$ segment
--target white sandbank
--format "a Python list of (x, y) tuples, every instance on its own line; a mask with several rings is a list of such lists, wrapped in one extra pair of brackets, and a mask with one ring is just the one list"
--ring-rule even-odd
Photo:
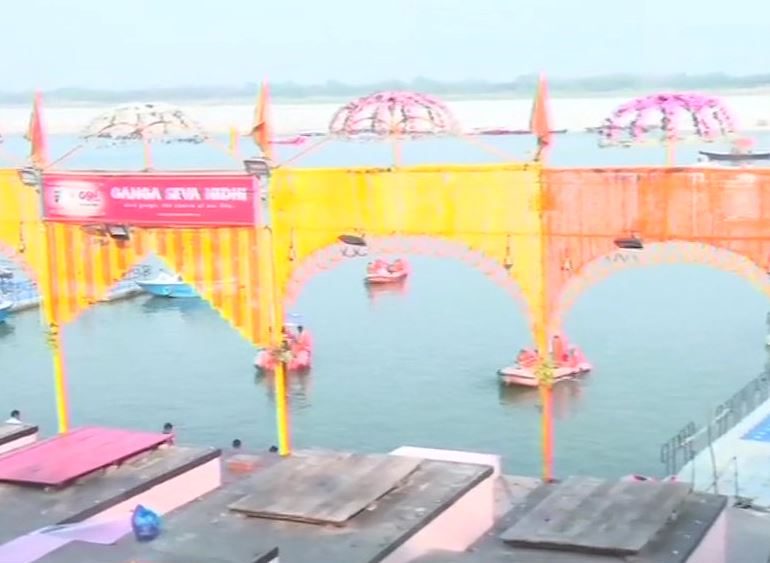
[[(520, 129), (527, 129), (532, 101), (523, 99), (449, 101), (448, 104), (462, 125), (463, 129), (502, 127)], [(551, 100), (553, 128), (575, 131), (598, 125), (616, 108), (631, 98), (555, 98)], [(283, 135), (306, 131), (324, 131), (335, 111), (340, 107), (340, 103), (285, 104), (276, 100), (271, 108), (276, 135)], [(212, 133), (224, 133), (234, 126), (244, 133), (250, 126), (254, 107), (246, 104), (221, 103), (179, 104), (180, 106), (206, 130)], [(770, 95), (747, 94), (723, 95), (723, 100), (732, 111), (740, 128), (745, 130), (770, 129)], [(77, 134), (91, 119), (110, 108), (110, 106), (88, 106), (66, 107), (47, 106), (44, 110), (47, 131), (51, 134)], [(26, 132), (29, 118), (29, 108), (18, 107), (0, 107), (0, 134), (11, 135)]]

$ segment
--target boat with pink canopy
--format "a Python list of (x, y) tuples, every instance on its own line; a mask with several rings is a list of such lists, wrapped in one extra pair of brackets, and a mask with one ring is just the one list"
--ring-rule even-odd
[(368, 265), (365, 280), (365, 284), (377, 285), (398, 283), (403, 281), (409, 276), (409, 266), (406, 260), (399, 258), (390, 263), (382, 259), (378, 259)]
[[(587, 373), (593, 369), (592, 365), (585, 357), (578, 347), (569, 345), (566, 339), (557, 335), (552, 340), (552, 346), (551, 353), (555, 366), (553, 370), (553, 383), (570, 380)], [(525, 349), (520, 351), (515, 364), (498, 370), (498, 375), (501, 381), (508, 385), (515, 385), (529, 387), (538, 387), (537, 369), (542, 361), (538, 351)]]
[(254, 362), (255, 367), (263, 371), (273, 371), (278, 363), (284, 361), (287, 370), (297, 372), (306, 371), (311, 369), (313, 344), (311, 334), (304, 327), (298, 315), (290, 313), (289, 320), (284, 326), (284, 345), (278, 349), (264, 348), (258, 350)]

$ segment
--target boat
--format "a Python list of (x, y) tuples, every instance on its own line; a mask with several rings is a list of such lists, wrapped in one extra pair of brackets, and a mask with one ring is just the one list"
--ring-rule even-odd
[(367, 268), (367, 273), (365, 277), (365, 284), (372, 285), (391, 284), (403, 281), (409, 276), (409, 267), (407, 262), (401, 259), (397, 259), (392, 262), (388, 263), (382, 260), (377, 260), (369, 264)]
[(0, 323), (3, 323), (10, 315), (14, 306), (14, 302), (6, 297), (0, 295)]
[[(593, 367), (586, 359), (580, 349), (576, 347), (570, 348), (565, 339), (555, 335), (552, 341), (553, 348), (551, 353), (557, 360), (553, 372), (553, 384), (573, 379), (591, 371)], [(529, 387), (537, 387), (539, 383), (536, 371), (541, 359), (536, 351), (522, 350), (519, 354), (516, 364), (500, 369), (498, 375), (501, 381), (508, 385), (515, 385)]]
[[(529, 387), (538, 387), (538, 381), (534, 367), (523, 367), (516, 364), (501, 369), (498, 373), (500, 380), (507, 385), (515, 385)], [(553, 379), (553, 384), (558, 383), (563, 381), (572, 380), (579, 376), (587, 373), (592, 370), (592, 366), (589, 362), (584, 362), (573, 367), (565, 366), (554, 368)]]
[(700, 154), (706, 157), (711, 161), (728, 162), (748, 162), (755, 161), (770, 160), (770, 152), (763, 152), (759, 153), (751, 152), (737, 152), (721, 153), (706, 151), (699, 151)]
[[(285, 363), (287, 371), (299, 372), (306, 371), (311, 368), (311, 354), (310, 350), (301, 350), (296, 353), (292, 353), (289, 360)], [(273, 371), (278, 362), (277, 356), (268, 349), (264, 348), (257, 351), (254, 362), (255, 367), (263, 371)]]
[(161, 271), (154, 279), (138, 281), (135, 282), (141, 290), (154, 296), (178, 298), (190, 298), (199, 296), (195, 289), (190, 285), (184, 282), (182, 278), (179, 274), (171, 274), (167, 272)]
[[(310, 333), (303, 329), (303, 322), (300, 315), (292, 313), (287, 316), (287, 320), (284, 326), (284, 333), (286, 341), (290, 343), (289, 349), (284, 352), (285, 365), (288, 371), (299, 372), (310, 370), (312, 363), (312, 339)], [(254, 363), (255, 367), (263, 371), (272, 371), (279, 361), (280, 353), (274, 352), (268, 348), (260, 348), (255, 356)]]

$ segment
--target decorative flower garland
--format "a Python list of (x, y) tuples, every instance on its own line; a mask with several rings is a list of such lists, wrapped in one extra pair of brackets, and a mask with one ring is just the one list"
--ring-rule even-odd
[(189, 143), (200, 144), (209, 138), (208, 134), (180, 108), (163, 104), (145, 103), (119, 106), (101, 114), (92, 120), (81, 133), (81, 138), (88, 141), (106, 142), (113, 145), (134, 142)]
[(402, 91), (384, 91), (365, 96), (350, 102), (338, 110), (331, 119), (329, 127), (330, 135), (347, 139), (370, 139), (400, 137), (411, 138), (456, 134), (459, 129), (457, 122), (449, 108), (438, 98), (421, 93)]
[(682, 137), (679, 127), (679, 118), (684, 117), (692, 122), (694, 137), (708, 142), (716, 140), (721, 137), (727, 137), (735, 133), (735, 120), (724, 104), (717, 97), (694, 93), (662, 93), (638, 98), (620, 106), (606, 119), (600, 130), (600, 144), (610, 146), (639, 144), (645, 141), (648, 133), (656, 129), (661, 131), (660, 141), (678, 140)]

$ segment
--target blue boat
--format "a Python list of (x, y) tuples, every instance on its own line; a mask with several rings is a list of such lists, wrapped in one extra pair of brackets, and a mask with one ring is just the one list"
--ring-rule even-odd
[(177, 274), (171, 274), (167, 272), (160, 272), (156, 278), (149, 280), (137, 281), (135, 282), (141, 290), (154, 296), (162, 297), (181, 298), (196, 298), (200, 296), (193, 287), (183, 281), (181, 276)]
[(14, 306), (14, 302), (0, 295), (0, 323), (4, 322), (10, 315)]

